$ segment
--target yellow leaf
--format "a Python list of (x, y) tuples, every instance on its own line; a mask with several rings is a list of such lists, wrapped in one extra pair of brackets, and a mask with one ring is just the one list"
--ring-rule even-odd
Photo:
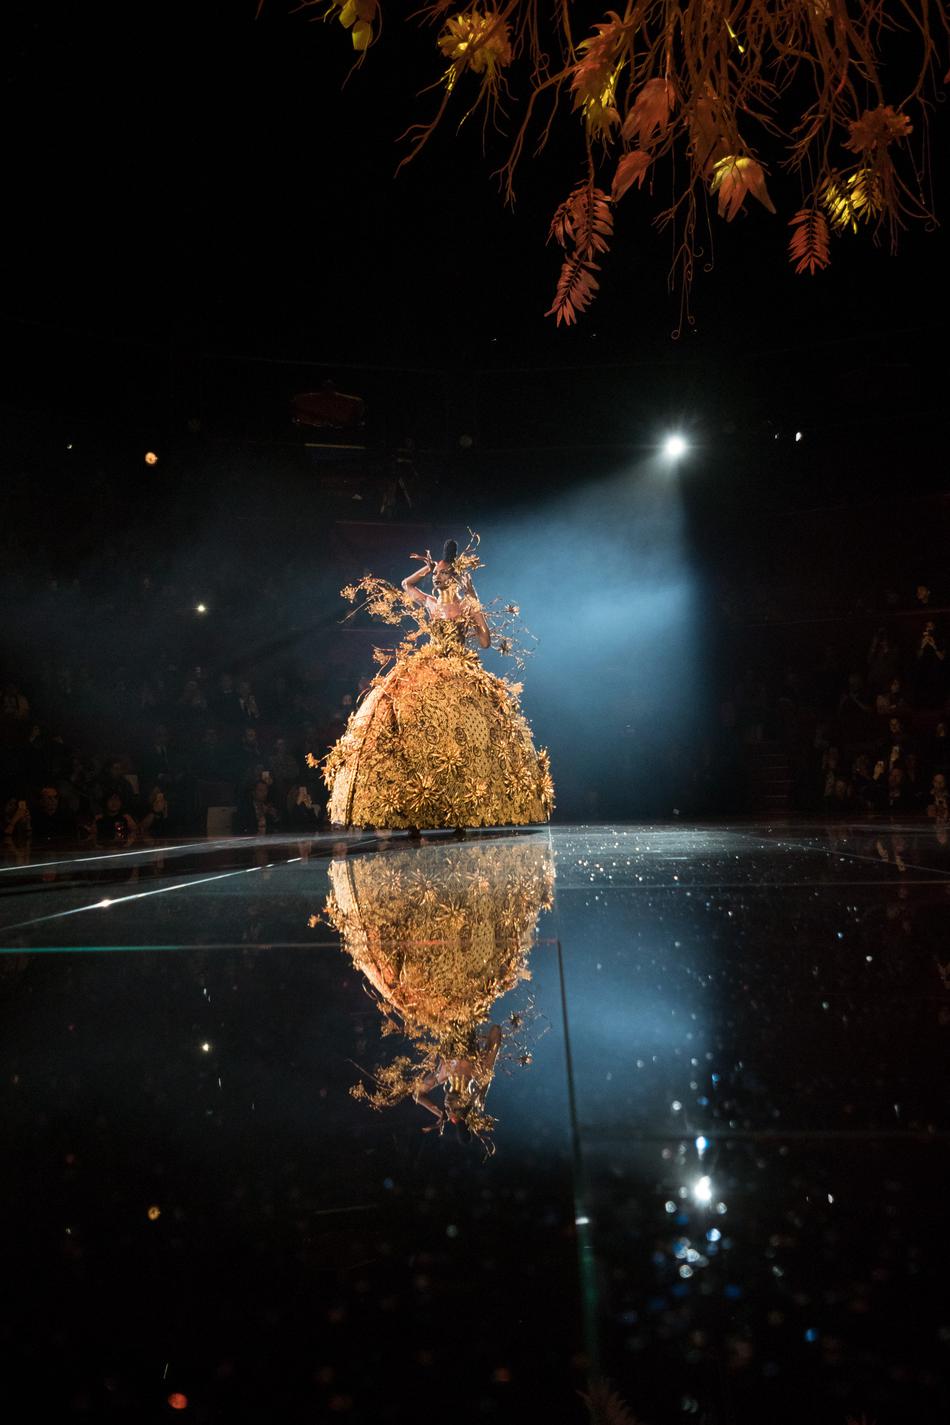
[(357, 8), (355, 0), (346, 0), (339, 17), (341, 23), (344, 27), (348, 28), (353, 25), (357, 18)]
[(360, 21), (354, 24), (351, 32), (353, 45), (357, 51), (365, 51), (369, 46), (372, 40), (373, 34), (372, 25), (365, 21)]
[(777, 212), (767, 191), (764, 172), (758, 162), (748, 157), (737, 157), (729, 155), (715, 163), (710, 188), (711, 193), (718, 194), (718, 213), (730, 222), (742, 208), (746, 195), (750, 194), (773, 214)]

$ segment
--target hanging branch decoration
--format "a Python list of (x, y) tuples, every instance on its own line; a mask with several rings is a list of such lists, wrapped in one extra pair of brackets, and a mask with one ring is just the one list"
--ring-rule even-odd
[[(513, 201), (516, 174), (527, 144), (536, 153), (564, 132), (568, 153), (576, 147), (568, 128), (579, 123), (586, 152), (583, 175), (557, 210), (551, 230), (566, 251), (551, 315), (568, 325), (589, 306), (597, 291), (595, 254), (604, 253), (612, 231), (611, 210), (634, 187), (662, 197), (652, 220), (675, 234), (671, 279), (681, 287), (681, 325), (689, 316), (688, 295), (695, 259), (703, 252), (698, 225), (753, 217), (757, 206), (777, 214), (766, 181), (770, 174), (794, 229), (788, 252), (796, 273), (819, 273), (830, 264), (830, 238), (869, 229), (875, 241), (886, 231), (892, 252), (900, 230), (913, 220), (935, 224), (929, 193), (927, 121), (950, 50), (950, 0), (628, 0), (622, 10), (607, 10), (583, 38), (575, 38), (574, 17), (591, 9), (568, 0), (495, 0), (469, 5), (453, 0), (432, 0), (410, 18), (440, 26), (435, 47), (448, 64), (436, 86), (442, 91), (435, 115), (412, 128), (406, 161), (416, 156), (461, 93), (466, 116), (481, 105), (496, 129), (503, 130), (503, 105), (519, 87), (521, 102), (498, 173), (506, 199)], [(380, 8), (376, 0), (348, 0), (330, 5), (362, 54), (374, 36)], [(596, 214), (597, 243), (576, 236), (591, 229)], [(569, 115), (559, 100), (570, 96)]]
[(549, 233), (549, 242), (553, 237), (566, 252), (554, 301), (547, 315), (555, 314), (557, 325), (575, 323), (577, 313), (584, 311), (593, 299), (599, 284), (594, 274), (599, 268), (594, 255), (607, 252), (614, 225), (609, 201), (605, 193), (588, 183), (579, 185), (555, 213)]
[(815, 208), (800, 210), (790, 221), (790, 225), (795, 229), (789, 241), (789, 255), (797, 275), (807, 271), (811, 274), (829, 267), (830, 261), (828, 223), (823, 213)]

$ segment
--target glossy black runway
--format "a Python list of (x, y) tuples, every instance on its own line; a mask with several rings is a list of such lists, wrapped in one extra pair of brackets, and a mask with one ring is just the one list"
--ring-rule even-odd
[[(639, 1421), (929, 1424), (950, 1418), (947, 1187), (950, 1164), (950, 837), (929, 827), (581, 827), (469, 836), (201, 842), (116, 853), (8, 856), (0, 863), (4, 1294), (2, 1339), (7, 1400), (59, 1420), (354, 1422), (584, 1420), (589, 1382), (607, 1378)], [(503, 994), (486, 1017), (505, 1031), (486, 1105), (497, 1124), (484, 1138), (444, 1126), (410, 1099), (378, 1111), (349, 1093), (412, 1049), (381, 1013), (381, 982), (394, 1004), (434, 1002), (419, 938), (425, 915), (505, 964)]]

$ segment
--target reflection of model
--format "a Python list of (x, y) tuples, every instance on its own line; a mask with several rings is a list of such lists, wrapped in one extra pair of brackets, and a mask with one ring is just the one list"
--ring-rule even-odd
[[(455, 541), (448, 541), (441, 561), (425, 554), (421, 569), (403, 581), (402, 592), (371, 578), (359, 586), (369, 592), (366, 608), (393, 624), (414, 612), (419, 627), (396, 651), (394, 666), (376, 681), (324, 762), (324, 777), (330, 789), (329, 818), (333, 824), (393, 828), (457, 827), (537, 823), (549, 820), (553, 798), (547, 753), (535, 751), (529, 727), (517, 706), (520, 687), (485, 671), (471, 642), (488, 648), (492, 633), (470, 577), (478, 558), (466, 551), (459, 557)], [(433, 591), (427, 594), (418, 585), (431, 574)], [(417, 641), (425, 632), (429, 639), (419, 647)]]
[[(529, 977), (527, 962), (539, 914), (552, 904), (554, 869), (548, 838), (531, 836), (513, 841), (428, 846), (336, 860), (329, 866), (332, 889), (326, 909), (356, 967), (370, 984), (386, 1022), (384, 1033), (402, 1032), (414, 1050), (372, 1071), (373, 1088), (358, 1087), (355, 1093), (380, 1108), (410, 1097), (436, 1116), (440, 1129), (448, 1119), (482, 1135), (493, 1126), (484, 1105), (503, 1040), (503, 1029), (490, 1019), (495, 1001)], [(434, 1091), (444, 1089), (444, 1109), (434, 1100)], [(517, 1013), (505, 1022), (513, 1029), (524, 1017)]]
[[(440, 1131), (447, 1120), (454, 1123), (463, 1122), (471, 1116), (473, 1108), (483, 1114), (486, 1095), (494, 1073), (495, 1063), (502, 1040), (502, 1030), (497, 1024), (493, 1024), (476, 1034), (472, 1057), (445, 1059), (440, 1058), (435, 1069), (427, 1072), (416, 1082), (413, 1092), (414, 1100), (436, 1116)], [(445, 1088), (444, 1108), (437, 1105), (430, 1095), (439, 1085)]]

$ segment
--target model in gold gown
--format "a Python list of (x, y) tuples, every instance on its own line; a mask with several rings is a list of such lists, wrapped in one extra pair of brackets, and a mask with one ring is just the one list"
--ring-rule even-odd
[[(322, 765), (330, 792), (328, 815), (333, 825), (392, 829), (453, 828), (530, 824), (549, 821), (554, 801), (547, 752), (535, 750), (529, 727), (519, 708), (520, 685), (495, 676), (483, 668), (473, 644), (488, 649), (493, 638), (488, 619), (477, 597), (470, 572), (480, 564), (470, 548), (459, 556), (455, 542), (449, 541), (439, 562), (426, 553), (417, 572), (403, 580), (401, 590), (369, 577), (343, 594), (354, 599), (362, 589), (368, 610), (395, 624), (412, 614), (417, 627), (393, 654), (393, 667), (378, 676)], [(431, 594), (418, 586), (431, 575)], [(509, 640), (499, 638), (502, 653)]]
[(494, 1123), (484, 1105), (499, 1055), (526, 1065), (530, 1060), (521, 1035), (528, 1007), (500, 1014), (496, 1002), (529, 978), (528, 959), (541, 911), (552, 907), (555, 864), (547, 835), (527, 833), (510, 838), (389, 850), (369, 856), (347, 856), (334, 860), (329, 867), (331, 891), (324, 911), (383, 1014), (384, 1032), (402, 1035), (410, 1051), (371, 1071), (353, 1093), (380, 1109), (410, 1098), (435, 1116), (440, 1131), (448, 1121), (463, 1125), (486, 1144)]

